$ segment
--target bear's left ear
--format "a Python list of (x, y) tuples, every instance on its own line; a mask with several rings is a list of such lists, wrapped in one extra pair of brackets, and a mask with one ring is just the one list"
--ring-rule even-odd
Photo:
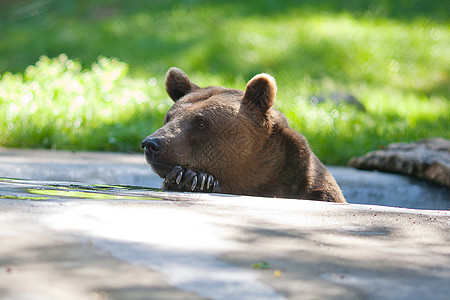
[(166, 75), (166, 79), (165, 83), (167, 92), (171, 99), (176, 102), (177, 100), (181, 98), (185, 95), (199, 88), (199, 87), (192, 83), (189, 78), (182, 70), (178, 68), (173, 67), (168, 70)]
[(250, 105), (254, 107), (259, 108), (262, 113), (266, 114), (267, 112), (272, 106), (275, 100), (277, 89), (275, 79), (271, 75), (267, 74), (258, 74), (251, 79), (247, 84), (244, 96), (244, 101)]

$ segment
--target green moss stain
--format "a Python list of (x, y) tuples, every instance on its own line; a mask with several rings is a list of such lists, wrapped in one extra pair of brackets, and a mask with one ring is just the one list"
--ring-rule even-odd
[(160, 198), (150, 197), (146, 197), (123, 195), (113, 195), (106, 193), (102, 193), (91, 191), (85, 191), (73, 190), (61, 188), (62, 189), (29, 189), (26, 191), (32, 194), (51, 196), (53, 197), (74, 198), (88, 199), (103, 200), (161, 200)]

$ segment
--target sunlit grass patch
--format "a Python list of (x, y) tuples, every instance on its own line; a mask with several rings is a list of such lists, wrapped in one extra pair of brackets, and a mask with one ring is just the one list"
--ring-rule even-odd
[(279, 107), (289, 119), (291, 126), (306, 136), (316, 154), (330, 164), (342, 164), (355, 155), (361, 155), (368, 151), (384, 147), (389, 143), (414, 140), (439, 136), (449, 139), (449, 117), (450, 105), (446, 99), (438, 99), (424, 100), (412, 95), (403, 96), (396, 95), (397, 104), (393, 104), (391, 94), (382, 91), (377, 93), (373, 92), (370, 99), (371, 103), (366, 106), (366, 112), (362, 112), (348, 104), (338, 105), (328, 104), (314, 105), (309, 103), (305, 98), (292, 105)]
[(59, 149), (109, 150), (129, 151), (137, 149), (138, 141), (162, 123), (162, 119), (169, 105), (164, 99), (162, 89), (156, 86), (156, 78), (138, 79), (127, 77), (128, 65), (115, 59), (101, 58), (88, 69), (83, 71), (80, 64), (63, 55), (53, 59), (43, 57), (33, 66), (28, 67), (23, 75), (6, 73), (0, 79), (0, 128), (1, 132), (0, 141), (2, 145), (13, 147), (43, 147)]

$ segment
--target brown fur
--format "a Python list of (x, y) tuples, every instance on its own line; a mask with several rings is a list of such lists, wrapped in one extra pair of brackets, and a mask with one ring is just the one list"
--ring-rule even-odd
[[(213, 175), (217, 180), (223, 193), (322, 200), (336, 202), (346, 202), (335, 180), (326, 168), (311, 151), (305, 138), (290, 127), (284, 115), (272, 107), (275, 99), (277, 89), (275, 81), (269, 74), (259, 74), (249, 81), (245, 91), (216, 87), (200, 88), (191, 82), (185, 73), (176, 68), (171, 68), (166, 75), (166, 91), (175, 102), (166, 115), (163, 126), (143, 141), (143, 145), (146, 149), (147, 160), (158, 175), (165, 178), (176, 165), (187, 169)], [(147, 147), (150, 140), (158, 141), (156, 150), (152, 151)]]

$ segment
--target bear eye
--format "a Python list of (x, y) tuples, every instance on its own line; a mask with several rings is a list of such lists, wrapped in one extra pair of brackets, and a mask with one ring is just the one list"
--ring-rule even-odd
[(201, 130), (205, 129), (207, 124), (206, 120), (202, 118), (198, 118), (196, 121), (196, 127)]

